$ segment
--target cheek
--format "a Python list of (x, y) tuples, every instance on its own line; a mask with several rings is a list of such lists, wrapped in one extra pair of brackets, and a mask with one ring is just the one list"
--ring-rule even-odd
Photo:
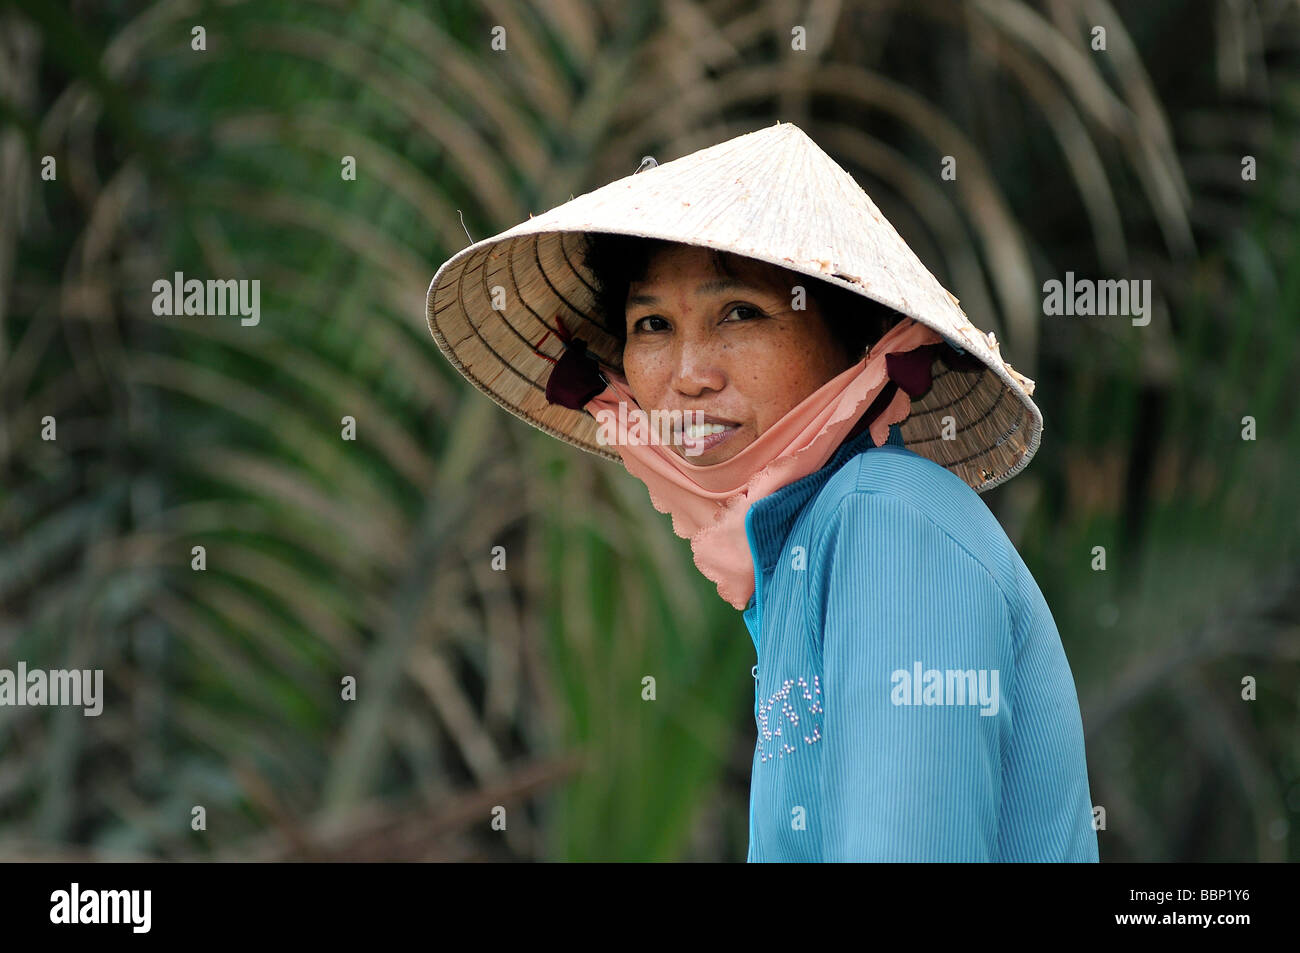
[(844, 368), (838, 366), (838, 356), (828, 340), (822, 336), (812, 337), (798, 330), (774, 336), (752, 354), (746, 362), (746, 385), (753, 397), (759, 430), (765, 430), (801, 401)]
[(667, 366), (661, 357), (636, 346), (625, 346), (623, 353), (623, 374), (638, 404), (643, 407), (647, 406), (660, 395)]

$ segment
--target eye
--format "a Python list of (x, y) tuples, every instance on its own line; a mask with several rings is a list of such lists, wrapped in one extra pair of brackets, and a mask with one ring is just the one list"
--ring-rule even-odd
[(642, 322), (653, 321), (658, 321), (665, 325), (667, 324), (665, 319), (656, 315), (650, 315), (638, 319), (633, 325), (633, 330), (637, 332), (651, 332), (655, 330), (662, 330), (665, 328), (656, 328), (642, 327)]
[(766, 316), (761, 310), (752, 306), (742, 304), (738, 304), (730, 308), (727, 312), (728, 316), (737, 312), (747, 312), (752, 316), (748, 318), (740, 318), (741, 321), (752, 320)]

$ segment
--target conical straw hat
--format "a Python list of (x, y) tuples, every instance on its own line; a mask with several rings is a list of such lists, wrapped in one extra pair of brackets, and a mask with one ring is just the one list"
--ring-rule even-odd
[[(1000, 358), (998, 342), (972, 325), (953, 296), (928, 271), (853, 178), (793, 124), (781, 122), (619, 179), (463, 249), (438, 268), (427, 293), (426, 314), (434, 339), (453, 365), (476, 387), (532, 426), (603, 458), (621, 460), (615, 449), (597, 442), (597, 423), (589, 413), (547, 402), (544, 389), (554, 364), (536, 352), (558, 359), (565, 347), (555, 316), (602, 363), (622, 372), (621, 342), (606, 331), (594, 305), (593, 277), (581, 264), (585, 232), (613, 232), (719, 249), (760, 260), (846, 288), (923, 323), (984, 365), (964, 372), (934, 362), (932, 388), (914, 402), (900, 429), (907, 448), (949, 469), (980, 492), (1016, 475), (1036, 452), (1042, 432), (1042, 414), (1030, 398), (1035, 384)], [(952, 439), (942, 439), (950, 415)]]

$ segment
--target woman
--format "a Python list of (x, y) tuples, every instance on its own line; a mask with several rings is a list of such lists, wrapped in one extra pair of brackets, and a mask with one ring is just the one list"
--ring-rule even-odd
[[(469, 380), (536, 427), (627, 466), (692, 547), (697, 567), (742, 614), (757, 653), (749, 860), (1096, 861), (1097, 851), (1077, 695), (1055, 625), (1037, 584), (977, 492), (1018, 473), (1036, 449), (1042, 424), (1029, 382), (998, 357), (996, 339), (979, 334), (852, 179), (794, 125), (777, 124), (609, 184), (460, 252), (442, 267), (428, 291), (428, 317), (436, 341)], [(626, 426), (654, 411), (668, 427)]]

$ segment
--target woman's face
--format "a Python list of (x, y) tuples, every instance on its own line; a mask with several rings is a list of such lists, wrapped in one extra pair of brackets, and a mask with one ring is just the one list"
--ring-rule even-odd
[(717, 464), (737, 455), (807, 396), (854, 363), (829, 330), (812, 296), (805, 294), (805, 310), (793, 310), (794, 285), (800, 283), (797, 276), (753, 259), (733, 258), (736, 280), (715, 271), (709, 249), (677, 244), (652, 256), (644, 278), (631, 284), (626, 305), (627, 338), (623, 354), (624, 373), (637, 404), (644, 411), (700, 411), (727, 429), (699, 444), (703, 452), (688, 455), (687, 447), (675, 442), (671, 449), (697, 465)]

